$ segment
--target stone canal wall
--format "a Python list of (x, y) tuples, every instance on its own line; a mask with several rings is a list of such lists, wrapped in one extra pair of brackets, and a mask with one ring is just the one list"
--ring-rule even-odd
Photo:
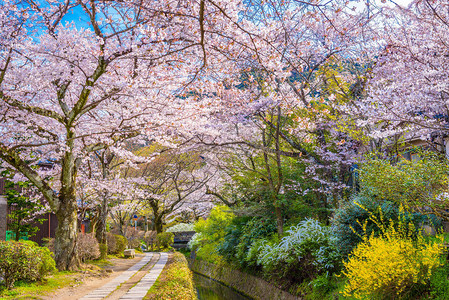
[(257, 300), (300, 300), (301, 298), (290, 294), (278, 288), (262, 279), (234, 269), (232, 269), (226, 266), (220, 266), (198, 259), (188, 259), (191, 270), (195, 272), (215, 280), (240, 292), (245, 295)]

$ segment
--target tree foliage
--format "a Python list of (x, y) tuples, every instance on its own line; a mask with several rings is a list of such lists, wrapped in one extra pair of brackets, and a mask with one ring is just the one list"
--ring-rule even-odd
[(45, 220), (41, 217), (47, 210), (45, 206), (40, 202), (44, 201), (36, 191), (32, 183), (28, 181), (22, 181), (14, 182), (5, 178), (5, 193), (10, 211), (8, 215), (9, 220), (8, 227), (15, 235), (15, 240), (18, 241), (20, 237), (33, 237), (38, 230), (37, 223), (41, 223)]
[(414, 209), (423, 213), (433, 213), (446, 219), (448, 218), (446, 210), (448, 203), (449, 166), (446, 160), (431, 152), (422, 152), (418, 160), (410, 161), (404, 159), (393, 165), (390, 160), (386, 159), (373, 158), (368, 160), (364, 163), (360, 172), (360, 182), (362, 191), (379, 199), (392, 201)]

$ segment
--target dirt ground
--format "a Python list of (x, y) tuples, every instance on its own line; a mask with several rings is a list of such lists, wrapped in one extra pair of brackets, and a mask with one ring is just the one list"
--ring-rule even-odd
[[(136, 254), (135, 259), (110, 259), (112, 266), (105, 267), (101, 270), (88, 270), (83, 273), (75, 275), (75, 284), (72, 286), (66, 287), (59, 289), (53, 294), (40, 298), (46, 300), (73, 300), (78, 299), (86, 295), (92, 291), (104, 285), (108, 282), (122, 273), (135, 264), (144, 257), (144, 254)], [(112, 270), (112, 272), (108, 272), (105, 270)]]

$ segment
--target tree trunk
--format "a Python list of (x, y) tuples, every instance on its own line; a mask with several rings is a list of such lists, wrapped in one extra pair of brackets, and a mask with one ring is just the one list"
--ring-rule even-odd
[(19, 241), (20, 237), (20, 233), (21, 225), (20, 227), (21, 222), (21, 218), (18, 218), (17, 223), (16, 221), (16, 226), (17, 226), (15, 230), (15, 241)]
[(282, 238), (283, 234), (283, 228), (284, 224), (283, 220), (282, 211), (281, 207), (276, 206), (275, 209), (276, 221), (278, 237), (281, 238)]
[[(55, 211), (58, 221), (58, 226), (56, 230), (55, 243), (55, 258), (56, 266), (60, 271), (67, 270), (74, 270), (79, 268), (79, 259), (76, 251), (78, 230), (77, 217), (78, 207), (76, 199), (76, 172), (77, 174), (75, 157), (71, 151), (67, 151), (64, 156), (62, 163), (61, 182), (61, 187), (59, 195), (59, 204)], [(72, 131), (68, 130), (67, 138), (68, 137), (67, 145), (69, 149), (73, 149), (73, 139), (74, 135)]]
[(56, 267), (60, 270), (76, 270), (79, 266), (79, 261), (76, 249), (77, 245), (78, 226), (77, 225), (77, 207), (75, 199), (71, 201), (61, 202), (60, 207), (56, 214), (58, 221), (58, 226), (56, 230), (55, 243), (55, 255)]
[(99, 218), (96, 225), (96, 237), (99, 243), (105, 243), (106, 241), (106, 230), (107, 224), (106, 224), (108, 213), (108, 211), (107, 198), (105, 197), (100, 208), (100, 211)]
[(97, 223), (96, 234), (96, 238), (99, 243), (101, 246), (102, 251), (101, 252), (101, 259), (105, 259), (107, 255), (106, 229), (107, 223), (106, 225), (108, 213), (108, 202), (107, 191), (105, 191), (105, 195), (103, 195), (103, 200), (101, 204), (98, 222)]
[(98, 218), (97, 216), (93, 217), (92, 216), (90, 223), (91, 221), (90, 225), (91, 231), (92, 233), (96, 233)]
[(155, 217), (154, 222), (154, 226), (155, 230), (158, 234), (163, 232), (163, 227), (162, 216), (157, 216), (159, 217)]
[(159, 203), (156, 201), (151, 201), (150, 204), (150, 206), (152, 210), (154, 219), (153, 222), (153, 228), (158, 234), (161, 233), (162, 233), (163, 227), (163, 223), (162, 221), (164, 213), (159, 211)]

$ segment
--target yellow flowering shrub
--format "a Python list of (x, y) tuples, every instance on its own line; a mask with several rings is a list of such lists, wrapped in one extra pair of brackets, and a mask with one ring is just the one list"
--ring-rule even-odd
[(390, 221), (387, 227), (382, 220), (374, 220), (381, 230), (379, 237), (372, 234), (363, 236), (362, 242), (358, 244), (344, 264), (345, 269), (343, 273), (348, 280), (343, 292), (344, 296), (353, 296), (358, 299), (389, 298), (398, 298), (416, 285), (427, 285), (433, 270), (440, 265), (440, 257), (444, 251), (442, 235), (437, 236), (437, 241), (427, 242), (421, 234), (417, 232), (413, 224), (404, 222), (406, 217), (402, 217), (396, 226)]

